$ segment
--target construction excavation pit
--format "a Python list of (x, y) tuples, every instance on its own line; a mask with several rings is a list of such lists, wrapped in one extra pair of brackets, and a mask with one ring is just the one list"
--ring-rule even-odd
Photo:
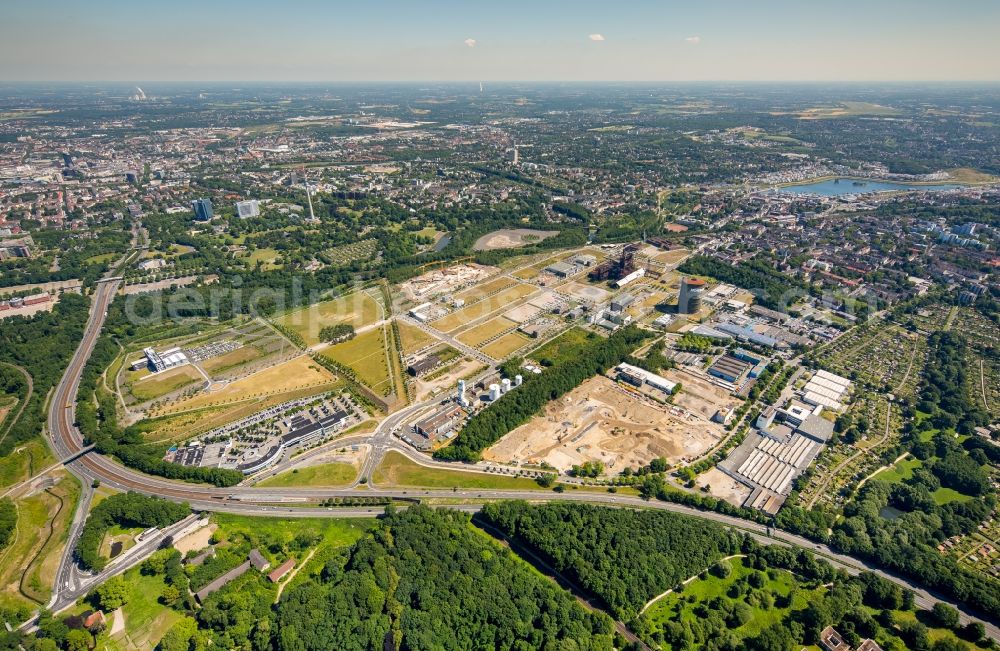
[(722, 437), (723, 428), (698, 415), (676, 406), (658, 403), (606, 377), (600, 376), (588, 380), (560, 399), (549, 404), (543, 413), (508, 434), (483, 454), (484, 460), (519, 465), (540, 465), (544, 463), (562, 471), (589, 461), (603, 462), (606, 474), (613, 475), (627, 467), (638, 468), (661, 456), (671, 464), (687, 462), (703, 454)]

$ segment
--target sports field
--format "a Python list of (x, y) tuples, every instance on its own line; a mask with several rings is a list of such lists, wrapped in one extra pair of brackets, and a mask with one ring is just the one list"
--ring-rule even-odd
[(301, 337), (307, 345), (312, 346), (320, 343), (319, 334), (322, 327), (339, 324), (349, 324), (357, 328), (374, 323), (379, 319), (380, 305), (367, 292), (355, 292), (351, 294), (318, 303), (290, 312), (276, 319), (276, 323)]

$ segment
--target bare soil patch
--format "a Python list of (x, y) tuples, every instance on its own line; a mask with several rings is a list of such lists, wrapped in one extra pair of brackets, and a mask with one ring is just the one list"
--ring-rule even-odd
[(558, 231), (545, 231), (530, 229), (505, 229), (490, 233), (481, 237), (475, 242), (473, 249), (477, 251), (512, 248), (533, 244), (558, 234)]
[(506, 463), (514, 462), (538, 464), (545, 462), (561, 470), (590, 461), (601, 461), (609, 473), (615, 474), (625, 467), (639, 467), (658, 457), (664, 457), (672, 464), (697, 457), (712, 446), (721, 436), (721, 427), (671, 406), (658, 404), (621, 387), (608, 378), (602, 376), (590, 379), (560, 399), (549, 404), (543, 414), (511, 432), (484, 453), (484, 459)]

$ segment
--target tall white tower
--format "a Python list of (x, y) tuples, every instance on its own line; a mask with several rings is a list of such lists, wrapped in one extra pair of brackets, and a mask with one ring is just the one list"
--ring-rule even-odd
[(307, 174), (305, 166), (302, 167), (303, 178), (307, 195), (307, 199), (309, 211), (310, 216), (309, 219), (311, 223), (316, 221), (313, 209), (313, 205), (311, 199), (311, 189)]

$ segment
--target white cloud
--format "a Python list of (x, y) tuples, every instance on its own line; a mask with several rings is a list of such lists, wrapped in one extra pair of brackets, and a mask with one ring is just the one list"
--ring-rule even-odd
[(463, 42), (467, 47), (472, 48), (476, 47), (477, 43), (476, 39), (470, 38), (466, 38)]
[(701, 43), (701, 37), (699, 36), (691, 36), (684, 39), (689, 44), (693, 45), (697, 45)]
[(589, 39), (596, 42), (605, 41), (605, 39), (603, 35), (599, 33), (592, 33), (594, 34), (589, 34)]

